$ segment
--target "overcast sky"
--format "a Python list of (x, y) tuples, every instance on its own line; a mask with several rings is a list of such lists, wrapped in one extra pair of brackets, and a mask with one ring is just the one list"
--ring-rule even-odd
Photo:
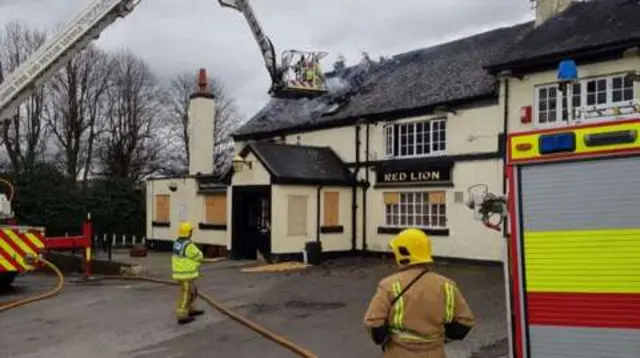
[[(285, 49), (322, 50), (331, 53), (322, 63), (328, 71), (338, 54), (345, 55), (348, 65), (359, 61), (361, 51), (367, 51), (374, 59), (381, 55), (390, 55), (432, 45), (496, 27), (527, 21), (534, 17), (528, 0), (288, 0), (251, 0), (256, 14), (279, 54)], [(167, 74), (183, 70), (193, 70), (194, 74), (199, 67), (204, 67), (221, 80), (232, 96), (236, 98), (242, 114), (247, 118), (257, 111), (268, 98), (266, 94), (270, 81), (257, 46), (242, 15), (234, 10), (220, 7), (217, 0), (145, 0), (127, 17), (119, 20), (106, 30), (98, 41), (99, 46), (108, 50), (128, 47), (148, 62), (156, 71)], [(90, 0), (0, 0), (0, 26), (15, 18), (42, 29), (48, 29), (60, 21), (70, 21)]]

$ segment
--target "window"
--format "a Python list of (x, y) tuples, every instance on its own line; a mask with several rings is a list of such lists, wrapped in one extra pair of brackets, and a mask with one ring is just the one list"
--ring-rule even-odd
[(602, 112), (603, 107), (606, 109), (610, 107), (622, 106), (633, 100), (635, 95), (634, 90), (633, 81), (625, 75), (610, 76), (586, 79), (574, 84), (567, 89), (567, 96), (571, 99), (567, 104), (568, 108), (564, 108), (564, 95), (558, 88), (557, 84), (541, 86), (536, 87), (535, 92), (535, 104), (537, 123), (543, 125), (560, 123), (567, 113), (574, 112), (573, 117), (576, 118), (581, 115), (578, 110), (583, 109), (596, 108), (600, 111), (597, 116), (605, 116), (615, 114), (615, 111), (611, 112)]
[(339, 226), (339, 192), (328, 192), (324, 192), (324, 210), (323, 212), (324, 216), (323, 221), (323, 226)]
[(443, 119), (434, 119), (434, 120), (405, 123), (389, 124), (384, 127), (385, 153), (387, 157), (411, 157), (437, 155), (444, 154), (446, 147), (446, 121)]
[(307, 235), (307, 208), (308, 196), (304, 195), (288, 195), (288, 229), (287, 231), (289, 236), (300, 235)]
[(226, 193), (217, 193), (215, 194), (209, 194), (204, 196), (205, 207), (204, 214), (204, 219), (206, 224), (219, 225), (227, 225), (227, 210)]
[(429, 192), (387, 192), (384, 194), (385, 214), (385, 225), (392, 227), (409, 227), (432, 228), (447, 228), (446, 207), (446, 196), (444, 191), (431, 191)]
[(170, 223), (170, 195), (166, 194), (157, 194), (155, 197), (155, 216), (154, 221), (164, 223)]

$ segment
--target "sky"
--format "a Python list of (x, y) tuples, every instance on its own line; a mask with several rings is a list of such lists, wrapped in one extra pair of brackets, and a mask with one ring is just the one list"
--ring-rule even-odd
[[(364, 50), (374, 59), (430, 46), (496, 28), (531, 20), (535, 16), (529, 0), (285, 0), (252, 0), (251, 4), (266, 34), (270, 37), (278, 55), (287, 49), (327, 51), (329, 55), (321, 62), (325, 71), (329, 71), (338, 56), (343, 54), (348, 65), (358, 63)], [(232, 9), (220, 7), (217, 0), (143, 0), (131, 14), (118, 20), (104, 31), (95, 44), (109, 51), (129, 48), (150, 64), (155, 71), (163, 75), (192, 70), (195, 76), (198, 68), (204, 68), (223, 83), (229, 94), (235, 98), (242, 116), (247, 119), (260, 109), (268, 100), (269, 77), (257, 45), (242, 14)], [(52, 28), (57, 23), (70, 21), (91, 0), (0, 0), (0, 27), (12, 20), (18, 20), (43, 30)]]

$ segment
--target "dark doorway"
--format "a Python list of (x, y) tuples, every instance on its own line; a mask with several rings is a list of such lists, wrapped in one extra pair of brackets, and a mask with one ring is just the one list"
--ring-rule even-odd
[(271, 193), (270, 186), (240, 186), (232, 188), (232, 238), (231, 257), (234, 259), (250, 259), (252, 260), (257, 258), (256, 252), (259, 251), (266, 260), (270, 261), (271, 249)]

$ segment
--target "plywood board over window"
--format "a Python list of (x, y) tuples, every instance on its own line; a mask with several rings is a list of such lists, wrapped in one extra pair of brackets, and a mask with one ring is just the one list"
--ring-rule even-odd
[(170, 195), (166, 194), (156, 194), (155, 197), (155, 216), (154, 221), (164, 223), (170, 222)]
[(227, 225), (227, 206), (226, 193), (217, 193), (215, 194), (209, 194), (204, 197), (205, 201), (205, 223), (215, 225)]
[(289, 236), (299, 235), (303, 235), (307, 234), (307, 214), (308, 196), (304, 195), (288, 195), (288, 214), (287, 218), (288, 224), (288, 228), (287, 232)]
[(333, 191), (325, 191), (324, 194), (324, 217), (323, 226), (339, 226), (339, 208), (340, 204), (339, 197), (340, 199), (339, 192)]

